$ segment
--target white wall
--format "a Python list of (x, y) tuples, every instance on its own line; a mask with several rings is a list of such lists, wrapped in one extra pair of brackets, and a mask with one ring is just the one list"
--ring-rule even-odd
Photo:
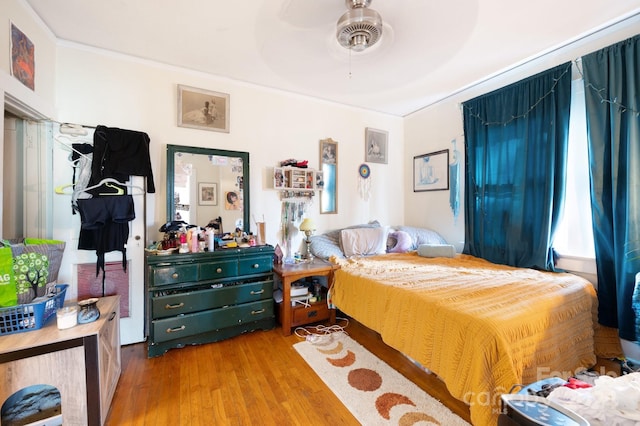
[[(317, 168), (319, 164), (319, 140), (330, 137), (338, 142), (339, 181), (338, 186), (338, 215), (319, 215), (318, 195), (310, 211), (321, 231), (376, 219), (385, 224), (402, 224), (404, 216), (403, 174), (404, 158), (402, 118), (356, 109), (225, 79), (67, 43), (58, 45), (57, 66), (57, 121), (92, 125), (99, 124), (147, 132), (151, 140), (151, 154), (157, 194), (148, 196), (148, 240), (159, 239), (158, 229), (166, 220), (165, 184), (166, 170), (166, 144), (172, 144), (245, 151), (250, 152), (251, 188), (251, 213), (260, 219), (264, 215), (267, 226), (267, 242), (274, 245), (279, 241), (277, 236), (281, 205), (278, 193), (272, 189), (272, 177), (266, 171), (287, 158), (308, 159), (310, 167)], [(230, 94), (230, 134), (176, 127), (177, 83)], [(389, 131), (389, 160), (387, 165), (372, 163), (372, 187), (369, 202), (357, 196), (358, 167), (364, 160), (364, 133), (367, 126)], [(56, 230), (61, 230), (61, 238), (65, 237), (64, 227), (68, 220), (68, 209), (56, 211)]]
[[(53, 35), (37, 16), (20, 0), (1, 0), (0, 5), (0, 62), (0, 92), (4, 91), (19, 100), (26, 103), (46, 116), (50, 116), (53, 110), (55, 87), (55, 39)], [(35, 65), (35, 90), (31, 91), (11, 75), (10, 38), (10, 26), (12, 22), (19, 29), (34, 43)]]
[[(464, 146), (463, 123), (461, 104), (465, 101), (517, 81), (565, 62), (575, 60), (581, 56), (614, 43), (636, 35), (640, 26), (640, 15), (626, 21), (602, 30), (596, 34), (584, 37), (564, 47), (560, 47), (538, 58), (532, 59), (467, 88), (463, 88), (446, 99), (405, 117), (405, 167), (404, 171), (405, 199), (405, 222), (409, 225), (429, 227), (439, 231), (452, 244), (456, 245), (458, 251), (462, 248), (464, 240), (464, 167), (461, 171), (460, 214), (455, 222), (449, 204), (449, 191), (420, 192), (416, 193), (412, 192), (412, 160), (414, 156), (445, 149), (453, 149), (452, 140), (457, 139), (458, 150), (464, 155)], [(591, 272), (593, 268), (582, 268), (572, 263), (571, 267)]]

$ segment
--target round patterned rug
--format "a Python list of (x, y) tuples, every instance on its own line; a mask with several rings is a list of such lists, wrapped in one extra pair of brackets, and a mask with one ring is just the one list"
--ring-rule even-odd
[(368, 425), (423, 425), (468, 426), (470, 425), (420, 388), (367, 350), (361, 345), (346, 335), (334, 333), (333, 335), (323, 337), (312, 343), (307, 340), (294, 344), (297, 351), (361, 424)]

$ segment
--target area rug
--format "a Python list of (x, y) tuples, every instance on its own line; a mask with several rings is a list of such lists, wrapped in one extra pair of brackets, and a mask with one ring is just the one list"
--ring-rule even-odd
[(293, 345), (296, 350), (362, 425), (398, 425), (429, 424), (451, 426), (461, 425), (469, 426), (469, 424), (402, 375), (345, 334), (334, 334), (318, 338), (314, 341), (306, 340)]

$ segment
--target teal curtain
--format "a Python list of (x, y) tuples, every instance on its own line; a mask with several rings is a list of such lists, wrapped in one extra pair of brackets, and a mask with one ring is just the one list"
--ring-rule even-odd
[(554, 271), (552, 243), (556, 225), (560, 217), (565, 188), (566, 163), (571, 95), (571, 62), (559, 66), (480, 97), (463, 103), (466, 160), (465, 193), (465, 241), (464, 252), (496, 263)]
[(633, 341), (637, 339), (632, 300), (636, 274), (640, 270), (640, 35), (634, 37), (582, 57), (587, 115), (592, 206), (598, 285), (599, 311), (599, 322), (604, 325), (618, 328), (620, 337)]

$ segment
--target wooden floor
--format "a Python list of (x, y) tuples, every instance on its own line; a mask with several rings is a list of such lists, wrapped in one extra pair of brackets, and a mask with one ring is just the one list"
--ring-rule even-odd
[[(146, 355), (146, 342), (122, 347), (122, 372), (106, 424), (111, 426), (122, 425), (207, 425), (358, 425), (357, 421), (298, 354), (292, 345), (302, 340), (297, 335), (284, 336), (279, 327), (272, 330), (249, 333), (219, 342), (170, 350), (162, 356), (148, 359)], [(426, 374), (398, 352), (385, 345), (377, 334), (352, 320), (346, 329), (349, 335), (391, 366), (403, 374), (469, 422), (469, 411), (467, 406), (451, 397), (442, 383), (432, 375)]]

